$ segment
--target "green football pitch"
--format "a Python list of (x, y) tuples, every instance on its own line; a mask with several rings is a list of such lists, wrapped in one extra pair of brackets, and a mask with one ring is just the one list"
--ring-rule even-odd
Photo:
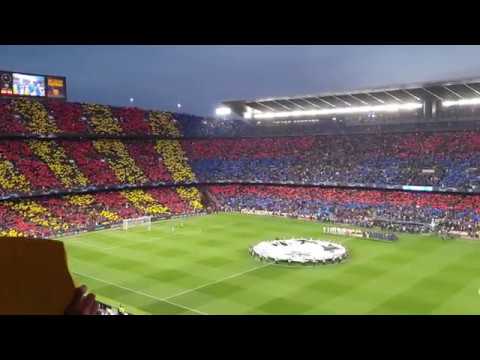
[[(432, 235), (400, 235), (399, 241), (392, 243), (322, 234), (322, 224), (292, 219), (236, 214), (211, 215), (162, 221), (152, 224), (151, 230), (140, 226), (127, 231), (119, 229), (87, 233), (63, 239), (66, 245), (70, 269), (77, 283), (86, 284), (100, 300), (115, 306), (121, 304), (132, 314), (406, 314), (476, 314), (480, 312), (480, 243), (467, 240), (444, 240)], [(249, 256), (248, 247), (262, 240), (302, 236), (335, 241), (348, 247), (350, 256), (344, 263), (310, 267), (296, 267), (262, 263)]]

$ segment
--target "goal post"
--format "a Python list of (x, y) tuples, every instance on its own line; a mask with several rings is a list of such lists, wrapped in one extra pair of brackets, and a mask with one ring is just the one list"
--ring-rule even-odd
[(150, 231), (151, 229), (151, 221), (152, 217), (150, 216), (144, 216), (142, 217), (126, 219), (123, 220), (123, 230), (126, 231), (134, 227), (141, 226), (146, 226)]

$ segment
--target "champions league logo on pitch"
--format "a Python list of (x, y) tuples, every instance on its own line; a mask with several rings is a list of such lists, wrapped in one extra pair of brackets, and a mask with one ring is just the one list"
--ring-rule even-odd
[(291, 239), (287, 240), (264, 241), (256, 245), (250, 249), (251, 255), (263, 261), (267, 261), (276, 263), (299, 264), (325, 264), (341, 262), (347, 257), (347, 251), (344, 246), (329, 241), (306, 239)]

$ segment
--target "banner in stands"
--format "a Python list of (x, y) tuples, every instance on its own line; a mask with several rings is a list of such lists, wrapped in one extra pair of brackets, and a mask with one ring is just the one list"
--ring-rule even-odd
[(323, 227), (323, 232), (329, 234), (339, 235), (357, 237), (364, 237), (363, 231), (354, 229), (338, 227)]
[(337, 227), (323, 227), (323, 232), (329, 234), (357, 237), (376, 240), (394, 241), (398, 239), (396, 235), (392, 233), (386, 233), (375, 231), (365, 231), (354, 229), (345, 228)]
[(62, 99), (66, 99), (66, 77), (21, 73), (4, 71), (0, 71), (0, 96), (17, 97), (19, 96), (24, 97), (51, 98)]
[(430, 192), (433, 191), (433, 187), (429, 186), (415, 186), (405, 185), (407, 186), (402, 186), (403, 191), (404, 190), (417, 191), (426, 191)]

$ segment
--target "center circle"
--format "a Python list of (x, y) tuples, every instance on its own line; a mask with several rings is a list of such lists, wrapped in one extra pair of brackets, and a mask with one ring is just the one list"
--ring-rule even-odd
[(300, 264), (327, 264), (340, 262), (346, 258), (348, 254), (347, 250), (343, 245), (330, 241), (299, 238), (299, 239), (278, 240), (262, 241), (249, 249), (250, 254), (256, 258), (265, 261), (277, 263)]

